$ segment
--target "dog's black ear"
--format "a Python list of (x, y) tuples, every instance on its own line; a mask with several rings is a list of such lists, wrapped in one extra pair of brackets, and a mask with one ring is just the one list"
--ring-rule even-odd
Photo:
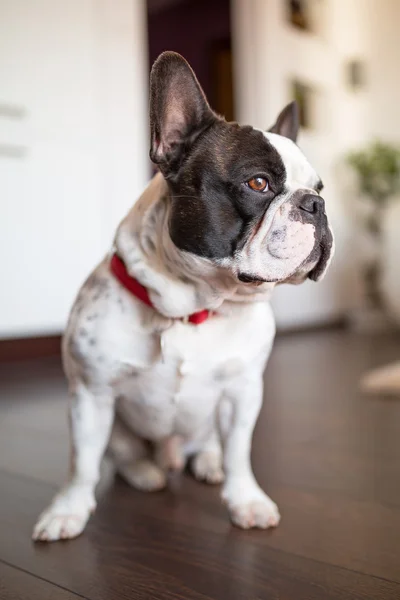
[(290, 139), (294, 142), (296, 142), (298, 134), (299, 128), (299, 110), (297, 102), (293, 101), (284, 108), (279, 115), (276, 122), (269, 130), (270, 132), (275, 133), (281, 135)]
[(190, 146), (199, 134), (217, 118), (210, 108), (203, 91), (193, 71), (185, 59), (180, 55), (174, 52), (164, 52), (158, 57), (153, 66), (150, 79), (150, 114), (151, 142), (150, 157), (153, 162), (159, 165), (160, 169), (166, 176), (178, 170), (184, 153)]

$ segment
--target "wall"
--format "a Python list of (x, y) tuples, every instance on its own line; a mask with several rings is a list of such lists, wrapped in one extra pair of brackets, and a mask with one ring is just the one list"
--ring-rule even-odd
[(81, 282), (110, 248), (115, 227), (146, 183), (149, 176), (147, 110), (147, 53), (144, 0), (72, 0), (66, 4), (58, 0), (0, 0), (0, 253), (3, 258), (0, 262), (0, 337), (24, 336), (59, 332), (63, 329), (72, 301)]
[(380, 0), (378, 4), (372, 0), (366, 0), (369, 13), (373, 22), (374, 30), (370, 45), (369, 81), (371, 90), (371, 131), (374, 136), (389, 140), (398, 143), (400, 139), (400, 95), (399, 62), (400, 38), (399, 39), (400, 3), (396, 0)]
[(369, 92), (352, 92), (347, 89), (345, 79), (345, 61), (351, 57), (367, 57), (370, 40), (370, 16), (364, 12), (363, 0), (313, 0), (319, 12), (319, 30), (314, 34), (297, 30), (287, 23), (285, 13), (286, 3), (279, 0), (232, 0), (234, 54), (236, 67), (236, 99), (239, 122), (249, 122), (261, 128), (267, 128), (274, 120), (280, 109), (291, 99), (289, 82), (294, 75), (316, 89), (316, 126), (314, 131), (303, 132), (300, 138), (300, 145), (320, 173), (325, 184), (324, 196), (335, 233), (337, 250), (333, 265), (325, 280), (317, 285), (310, 282), (296, 288), (283, 286), (276, 290), (273, 302), (278, 324), (282, 327), (302, 326), (336, 319), (359, 302), (355, 276), (356, 265), (351, 257), (352, 227), (348, 218), (350, 198), (346, 197), (340, 184), (338, 166), (347, 148), (359, 144), (369, 136)]
[[(109, 248), (115, 226), (146, 183), (150, 171), (148, 162), (146, 17), (144, 0), (71, 0), (68, 6), (57, 0), (0, 0), (0, 252), (7, 259), (0, 262), (0, 337), (55, 332), (62, 330), (75, 291), (86, 274)], [(361, 144), (372, 135), (400, 140), (397, 25), (400, 18), (400, 2), (389, 0), (315, 0), (320, 7), (320, 32), (310, 35), (295, 30), (285, 23), (284, 4), (281, 0), (232, 0), (232, 25), (236, 72), (236, 93), (238, 120), (267, 128), (290, 96), (287, 82), (294, 73), (318, 88), (317, 131), (301, 135), (300, 143), (320, 171), (326, 185), (325, 195), (335, 231), (338, 251), (330, 273), (322, 284), (308, 284), (295, 288), (283, 286), (276, 291), (274, 305), (279, 325), (283, 328), (333, 319), (357, 304), (356, 267), (354, 259), (353, 229), (350, 218), (352, 198), (343, 192), (338, 165), (347, 148)], [(208, 92), (210, 84), (198, 37), (224, 38), (229, 30), (227, 0), (217, 3), (212, 0), (193, 1), (188, 8), (183, 4), (151, 16), (150, 58), (170, 46), (188, 56)], [(345, 85), (344, 61), (355, 56), (367, 59), (367, 90), (353, 93)], [(7, 106), (22, 107), (22, 116), (7, 116)], [(10, 148), (17, 151), (17, 156), (6, 155)]]

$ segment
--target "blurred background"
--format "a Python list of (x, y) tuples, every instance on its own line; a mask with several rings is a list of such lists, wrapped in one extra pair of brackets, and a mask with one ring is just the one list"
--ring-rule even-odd
[(400, 277), (398, 227), (400, 221), (399, 152), (396, 144), (400, 141), (400, 87), (397, 56), (400, 3), (396, 0), (69, 0), (0, 0), (0, 325), (0, 339), (55, 337), (63, 330), (71, 303), (83, 279), (110, 248), (115, 228), (152, 176), (148, 155), (148, 80), (151, 63), (165, 49), (180, 51), (192, 65), (213, 107), (228, 118), (268, 129), (285, 103), (296, 97), (300, 105), (302, 128), (299, 143), (324, 180), (326, 201), (336, 237), (337, 251), (333, 265), (323, 284), (277, 288), (273, 302), (279, 328), (294, 329), (346, 321), (356, 329), (382, 329), (395, 323), (400, 310)]

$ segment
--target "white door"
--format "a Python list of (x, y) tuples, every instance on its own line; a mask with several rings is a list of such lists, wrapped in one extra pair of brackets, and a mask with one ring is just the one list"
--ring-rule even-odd
[(110, 247), (114, 227), (146, 182), (148, 175), (147, 153), (146, 76), (145, 12), (142, 0), (68, 0), (0, 0), (0, 337), (61, 332), (77, 287)]

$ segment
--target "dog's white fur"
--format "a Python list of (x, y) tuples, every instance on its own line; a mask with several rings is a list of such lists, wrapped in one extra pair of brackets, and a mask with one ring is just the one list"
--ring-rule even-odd
[[(256, 273), (265, 269), (261, 254), (261, 240), (270, 248), (273, 243), (272, 233), (285, 221), (286, 249), (281, 256), (279, 244), (268, 254), (278, 277), (288, 276), (304, 263), (314, 244), (314, 227), (289, 221), (284, 198), (268, 212), (258, 234), (260, 239), (236, 257), (237, 264), (217, 266), (211, 262), (177, 250), (169, 238), (167, 223), (168, 219), (167, 183), (158, 173), (118, 229), (114, 244), (130, 273), (148, 288), (155, 310), (144, 305), (118, 282), (109, 271), (109, 256), (99, 266), (83, 286), (72, 310), (63, 344), (64, 367), (69, 381), (72, 461), (70, 478), (38, 520), (33, 535), (34, 539), (48, 541), (74, 537), (82, 532), (96, 503), (94, 493), (99, 477), (100, 462), (107, 448), (119, 472), (129, 483), (142, 490), (158, 490), (165, 486), (167, 469), (182, 469), (190, 456), (194, 456), (193, 467), (195, 477), (213, 483), (224, 481), (222, 495), (234, 523), (244, 528), (277, 526), (280, 518), (277, 506), (259, 487), (251, 468), (250, 453), (253, 429), (261, 407), (263, 392), (262, 376), (273, 342), (275, 326), (268, 300), (274, 283), (255, 286), (239, 283), (235, 275), (244, 266)], [(305, 159), (300, 160), (295, 145), (272, 134), (267, 134), (279, 147), (279, 152), (297, 154), (291, 159), (287, 155), (285, 163), (293, 164), (293, 173), (288, 174), (288, 189), (311, 186), (317, 176)], [(205, 308), (217, 313), (199, 327), (177, 319)], [(150, 440), (154, 445), (151, 451), (143, 440)]]

